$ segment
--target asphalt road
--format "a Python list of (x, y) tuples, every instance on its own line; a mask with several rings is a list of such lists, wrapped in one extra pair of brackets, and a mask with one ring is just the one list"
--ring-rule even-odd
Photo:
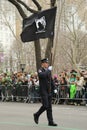
[(0, 102), (0, 130), (44, 130), (42, 129), (47, 130), (55, 129), (60, 130), (87, 130), (87, 107), (85, 106), (79, 106), (61, 105), (53, 105), (53, 113), (54, 121), (59, 124), (57, 125), (59, 126), (55, 127), (48, 126), (47, 118), (46, 117), (46, 113), (44, 112), (39, 119), (39, 123), (38, 125), (34, 123), (33, 118), (33, 113), (37, 111), (41, 105), (42, 104), (34, 104), (22, 103), (4, 102)]

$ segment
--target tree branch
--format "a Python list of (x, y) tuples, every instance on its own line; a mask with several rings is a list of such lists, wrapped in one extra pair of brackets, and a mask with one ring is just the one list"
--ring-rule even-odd
[(5, 19), (5, 22), (7, 26), (8, 26), (16, 40), (21, 44), (22, 44), (21, 40), (17, 38), (10, 24), (6, 18), (5, 12), (2, 10), (1, 10)]
[(20, 5), (19, 5), (17, 1), (13, 0), (7, 0), (10, 2), (15, 6), (16, 6), (16, 7), (18, 10), (20, 14), (23, 19), (27, 17), (27, 16)]
[(80, 61), (81, 64), (87, 57), (87, 55), (85, 55)]
[(66, 50), (68, 49), (66, 49), (62, 46), (63, 51), (67, 54), (69, 58), (67, 59), (71, 59), (69, 60), (73, 61), (72, 58), (72, 57), (68, 51)]
[(28, 8), (30, 7), (26, 5), (23, 1), (19, 0), (16, 1), (18, 2), (24, 6), (27, 10), (33, 13), (37, 13), (39, 11), (34, 10), (30, 8)]
[(73, 14), (72, 16), (72, 20), (73, 24), (72, 22), (73, 26), (72, 24), (73, 30), (73, 32), (75, 40), (76, 40), (77, 36), (75, 29), (75, 19)]
[(74, 39), (73, 39), (68, 36), (64, 34), (63, 35), (64, 37), (73, 42)]
[[(37, 11), (33, 9), (29, 8), (30, 7), (26, 5), (23, 1), (19, 0), (7, 0), (10, 2), (17, 8), (20, 14), (23, 19), (27, 17), (27, 16), (23, 10), (21, 6), (22, 5), (29, 11), (33, 13), (36, 13), (41, 10), (42, 7), (40, 5), (36, 0), (32, 0), (37, 7), (38, 9), (38, 11)], [(20, 4), (21, 4), (21, 5), (20, 6)]]
[(73, 38), (74, 39), (75, 39), (74, 35), (69, 26), (66, 22), (65, 24)]
[(87, 33), (85, 34), (84, 35), (80, 40), (79, 42), (80, 44), (87, 35)]
[(33, 2), (37, 7), (39, 11), (42, 9), (42, 8), (38, 2), (36, 1), (38, 0), (32, 0)]

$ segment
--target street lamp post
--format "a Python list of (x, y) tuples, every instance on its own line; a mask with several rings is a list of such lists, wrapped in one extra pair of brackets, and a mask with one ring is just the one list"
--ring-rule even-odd
[(22, 71), (23, 74), (25, 68), (25, 64), (20, 64), (20, 68)]

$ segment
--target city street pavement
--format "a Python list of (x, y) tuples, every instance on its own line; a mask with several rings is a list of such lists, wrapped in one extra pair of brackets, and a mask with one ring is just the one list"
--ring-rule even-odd
[(60, 130), (87, 130), (87, 107), (85, 106), (80, 106), (62, 105), (53, 105), (53, 111), (54, 121), (59, 124), (57, 125), (59, 126), (55, 127), (48, 126), (47, 118), (46, 117), (46, 113), (43, 113), (39, 119), (39, 123), (38, 125), (36, 124), (35, 123), (33, 119), (33, 113), (37, 111), (41, 105), (42, 104), (34, 104), (22, 103), (4, 102), (0, 102), (0, 130), (44, 130), (42, 129), (47, 130), (55, 129)]

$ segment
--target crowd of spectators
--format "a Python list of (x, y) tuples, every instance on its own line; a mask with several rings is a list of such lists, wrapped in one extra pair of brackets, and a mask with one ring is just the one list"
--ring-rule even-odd
[(4, 73), (0, 75), (0, 100), (3, 101), (12, 101), (10, 100), (15, 101), (28, 101), (28, 99), (32, 100), (32, 102), (35, 102), (36, 98), (35, 100), (35, 97), (39, 97), (39, 91), (38, 93), (39, 83), (38, 76), (36, 72), (32, 74), (31, 72), (31, 74), (19, 72), (17, 73), (11, 73), (13, 74)]
[(73, 70), (69, 72), (65, 71), (63, 72), (59, 75), (54, 75), (54, 81), (57, 91), (56, 90), (57, 94), (54, 95), (57, 96), (58, 96), (59, 100), (60, 98), (59, 102), (65, 104), (70, 104), (81, 105), (83, 102), (84, 100), (87, 107), (87, 73), (86, 71), (78, 72), (74, 70)]
[[(19, 72), (17, 73), (11, 73), (13, 74), (4, 73), (0, 74), (0, 100), (3, 101), (17, 101), (34, 102), (32, 103), (38, 102), (40, 101), (39, 86), (39, 81), (37, 72), (33, 73), (23, 73)], [(58, 74), (53, 74), (53, 78), (55, 86), (55, 88), (53, 96), (53, 101), (54, 103), (67, 104), (81, 105), (84, 102), (87, 107), (87, 71), (78, 72), (74, 70), (69, 71), (64, 71)]]

